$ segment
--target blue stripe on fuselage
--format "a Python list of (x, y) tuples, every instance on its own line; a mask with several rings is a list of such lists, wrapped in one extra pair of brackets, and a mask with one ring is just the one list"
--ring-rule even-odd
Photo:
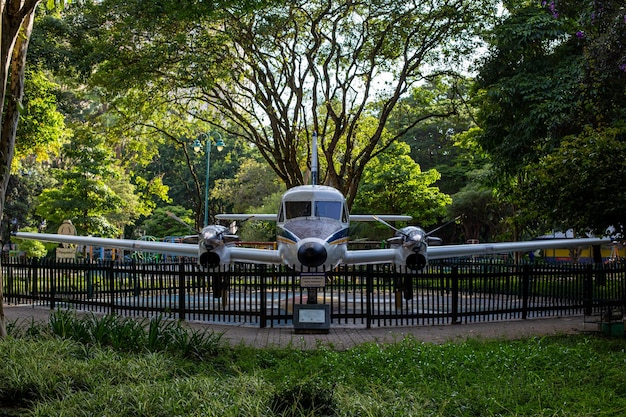
[(336, 242), (339, 241), (345, 241), (348, 237), (348, 229), (347, 227), (338, 231), (326, 239), (326, 240), (329, 244), (340, 243), (346, 243), (344, 242)]
[(285, 243), (292, 242), (290, 243), (295, 243), (300, 240), (299, 239), (296, 235), (287, 229), (286, 229), (282, 227), (278, 227), (277, 235), (277, 239), (285, 241)]

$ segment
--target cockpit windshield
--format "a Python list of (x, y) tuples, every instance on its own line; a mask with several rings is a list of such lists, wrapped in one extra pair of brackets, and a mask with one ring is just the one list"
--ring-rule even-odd
[(341, 220), (342, 216), (342, 203), (337, 201), (315, 201), (315, 217), (323, 217), (330, 218), (336, 220)]
[(286, 218), (289, 219), (300, 217), (311, 217), (311, 201), (285, 201), (285, 210)]
[(342, 202), (336, 201), (315, 201), (313, 204), (314, 210), (312, 215), (311, 205), (312, 205), (310, 201), (286, 201), (284, 205), (285, 209), (285, 219), (291, 219), (301, 217), (310, 217), (312, 216), (326, 218), (330, 218), (334, 220), (347, 221), (347, 218), (344, 213)]

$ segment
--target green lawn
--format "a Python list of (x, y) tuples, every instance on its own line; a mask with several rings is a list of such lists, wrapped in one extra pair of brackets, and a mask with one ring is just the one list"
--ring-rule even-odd
[(160, 320), (140, 322), (118, 318), (77, 318), (67, 313), (57, 313), (47, 326), (9, 326), (12, 336), (0, 343), (0, 415), (69, 416), (497, 416), (620, 416), (626, 414), (626, 340), (592, 335), (535, 338), (517, 341), (471, 341), (438, 345), (406, 339), (390, 345), (366, 344), (343, 352), (320, 346), (317, 350), (233, 348), (222, 343), (220, 334), (193, 332), (174, 323)]

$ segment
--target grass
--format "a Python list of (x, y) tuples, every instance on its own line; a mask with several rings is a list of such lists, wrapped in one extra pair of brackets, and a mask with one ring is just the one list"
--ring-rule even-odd
[(221, 335), (192, 331), (180, 324), (159, 319), (139, 322), (117, 317), (76, 316), (69, 313), (57, 313), (47, 325), (28, 323), (9, 326), (12, 335), (0, 343), (0, 415), (65, 416), (113, 415), (118, 416), (500, 416), (618, 416), (626, 414), (626, 340), (595, 335), (559, 336), (510, 341), (473, 340), (442, 345), (424, 343), (408, 338), (389, 345), (365, 344), (346, 351), (337, 351), (321, 345), (313, 352), (294, 349), (257, 349), (243, 346), (229, 347), (221, 342)]

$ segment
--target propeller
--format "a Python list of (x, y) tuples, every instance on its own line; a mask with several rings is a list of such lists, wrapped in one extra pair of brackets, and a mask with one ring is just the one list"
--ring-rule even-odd
[(403, 246), (407, 248), (414, 246), (418, 242), (424, 240), (421, 238), (426, 237), (425, 233), (422, 229), (412, 226), (407, 227), (402, 229), (398, 229), (382, 219), (375, 215), (373, 215), (374, 220), (378, 221), (388, 227), (395, 231), (396, 236), (387, 240), (391, 244), (398, 244), (402, 243)]
[[(415, 244), (419, 240), (425, 239), (429, 245), (442, 245), (442, 239), (431, 235), (456, 221), (463, 216), (457, 216), (452, 220), (428, 232), (423, 232), (422, 228), (417, 228), (413, 226), (401, 229), (397, 228), (375, 215), (371, 215), (374, 219), (395, 231), (397, 235), (400, 235), (404, 237), (404, 241), (403, 246), (408, 247)], [(399, 244), (399, 236), (396, 236), (388, 240), (389, 243), (394, 244)], [(417, 239), (415, 239), (418, 230), (424, 233)]]
[[(237, 229), (234, 221), (227, 229), (223, 226), (215, 225), (205, 227), (202, 231), (198, 231), (172, 212), (166, 211), (167, 215), (188, 228), (193, 231), (198, 238), (202, 234), (204, 240), (209, 243), (209, 246), (213, 248), (221, 246), (225, 243), (233, 242), (239, 240), (239, 237), (235, 234)], [(230, 234), (224, 234), (225, 230), (229, 230)], [(248, 220), (254, 216), (252, 216), (242, 221)], [(219, 228), (225, 228), (222, 230), (216, 230)]]

